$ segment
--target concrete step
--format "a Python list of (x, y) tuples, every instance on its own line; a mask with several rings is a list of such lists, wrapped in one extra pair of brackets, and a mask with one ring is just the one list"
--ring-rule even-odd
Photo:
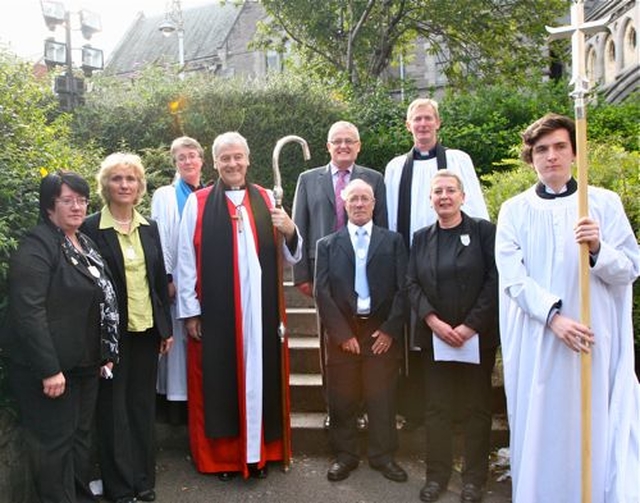
[(292, 281), (284, 281), (285, 305), (288, 307), (314, 307), (314, 299), (303, 294), (294, 286)]
[(320, 360), (319, 347), (320, 345), (318, 337), (291, 337), (289, 340), (290, 367), (292, 373), (299, 373), (303, 374), (316, 373), (320, 373)]
[(289, 379), (290, 383), (290, 388), (291, 406), (292, 412), (321, 412), (325, 410), (325, 402), (322, 391), (322, 378), (320, 374), (291, 374)]
[(286, 311), (287, 315), (287, 326), (289, 337), (303, 336), (308, 337), (317, 337), (318, 330), (316, 312), (315, 308), (311, 307), (287, 307)]

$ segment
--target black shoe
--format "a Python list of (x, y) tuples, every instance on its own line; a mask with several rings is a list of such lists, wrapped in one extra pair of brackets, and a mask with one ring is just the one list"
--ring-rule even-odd
[(442, 490), (440, 484), (434, 481), (428, 481), (423, 487), (420, 492), (420, 500), (426, 502), (433, 502), (437, 501), (439, 497)]
[(405, 470), (392, 460), (382, 465), (372, 465), (372, 468), (382, 473), (383, 476), (388, 479), (397, 482), (403, 482), (407, 481), (408, 476)]
[(220, 472), (216, 475), (220, 481), (227, 482), (235, 478), (237, 474), (236, 472)]
[(154, 490), (153, 489), (149, 489), (147, 490), (142, 491), (136, 495), (136, 500), (139, 500), (137, 501), (151, 502), (156, 500), (156, 494)]
[(268, 475), (268, 467), (266, 463), (262, 468), (258, 468), (257, 464), (249, 464), (248, 469), (249, 467), (249, 473), (252, 478), (262, 479), (266, 479)]
[(462, 490), (461, 494), (460, 501), (464, 503), (479, 502), (482, 498), (482, 492), (481, 488), (471, 483), (465, 483)]
[(350, 476), (350, 472), (356, 469), (359, 463), (351, 463), (351, 464), (341, 461), (335, 461), (330, 467), (327, 473), (328, 480), (333, 481), (340, 481), (345, 479)]

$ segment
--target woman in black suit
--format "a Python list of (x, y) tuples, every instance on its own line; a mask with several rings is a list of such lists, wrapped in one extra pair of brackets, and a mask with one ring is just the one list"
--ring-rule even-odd
[(167, 353), (173, 341), (167, 278), (157, 225), (154, 221), (146, 219), (134, 209), (146, 192), (145, 174), (140, 158), (133, 154), (113, 153), (104, 160), (97, 176), (99, 193), (105, 203), (101, 211), (88, 217), (82, 228), (96, 243), (112, 272), (118, 296), (120, 319), (120, 362), (113, 368), (113, 379), (101, 383), (98, 405), (98, 426), (99, 456), (105, 495), (117, 503), (155, 500), (155, 443), (154, 434), (155, 412), (155, 393), (158, 353)]
[[(462, 474), (463, 488), (460, 501), (467, 502), (480, 501), (487, 477), (491, 427), (491, 379), (499, 337), (497, 325), (498, 313), (498, 292), (497, 273), (494, 259), (495, 225), (486, 220), (470, 218), (460, 210), (465, 197), (460, 177), (443, 169), (432, 178), (430, 197), (438, 222), (415, 233), (411, 250), (407, 278), (408, 297), (416, 318), (416, 339), (424, 351), (426, 362), (427, 412), (426, 417), (427, 447), (427, 481), (420, 493), (421, 501), (435, 502), (448, 484), (452, 469), (452, 442), (454, 417), (461, 412), (463, 425), (465, 462)], [(471, 359), (460, 358), (462, 347), (472, 355)]]
[(70, 503), (96, 501), (89, 488), (92, 467), (90, 453), (90, 433), (95, 410), (101, 364), (105, 373), (118, 358), (118, 316), (116, 295), (103, 261), (94, 243), (78, 231), (86, 215), (89, 198), (89, 184), (75, 173), (61, 171), (43, 178), (40, 185), (40, 213), (38, 225), (29, 231), (12, 257), (9, 269), (9, 317), (3, 338), (3, 346), (9, 359), (9, 378), (12, 391), (18, 405), (25, 434), (25, 440), (38, 501), (44, 503)]

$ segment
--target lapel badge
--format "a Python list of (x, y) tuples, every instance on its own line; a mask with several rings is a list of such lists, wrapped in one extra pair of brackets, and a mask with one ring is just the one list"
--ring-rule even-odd
[(470, 243), (470, 238), (469, 234), (461, 234), (460, 236), (460, 240), (463, 246), (467, 247)]

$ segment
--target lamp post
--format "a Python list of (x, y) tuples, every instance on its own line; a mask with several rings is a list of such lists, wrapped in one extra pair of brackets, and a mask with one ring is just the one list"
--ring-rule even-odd
[[(65, 67), (65, 75), (56, 77), (54, 89), (58, 95), (61, 107), (65, 111), (71, 111), (78, 105), (83, 103), (84, 85), (84, 79), (73, 76), (73, 68), (71, 26), (71, 13), (66, 10), (63, 2), (52, 0), (41, 0), (42, 13), (47, 27), (53, 32), (61, 24), (65, 32), (65, 43), (57, 42), (53, 36), (45, 40), (44, 57), (47, 66), (53, 66), (60, 65)], [(103, 69), (103, 52), (99, 49), (92, 48), (88, 43), (82, 47), (82, 70), (86, 76), (90, 76), (93, 70)], [(89, 11), (83, 10), (78, 13), (83, 37), (88, 41), (94, 33), (101, 31), (101, 21), (98, 15)]]
[(177, 33), (178, 41), (179, 78), (184, 79), (184, 67), (185, 63), (184, 52), (184, 23), (180, 0), (172, 0), (170, 7), (166, 12), (164, 21), (159, 25), (158, 29), (162, 32), (165, 37), (169, 37), (175, 32)]

